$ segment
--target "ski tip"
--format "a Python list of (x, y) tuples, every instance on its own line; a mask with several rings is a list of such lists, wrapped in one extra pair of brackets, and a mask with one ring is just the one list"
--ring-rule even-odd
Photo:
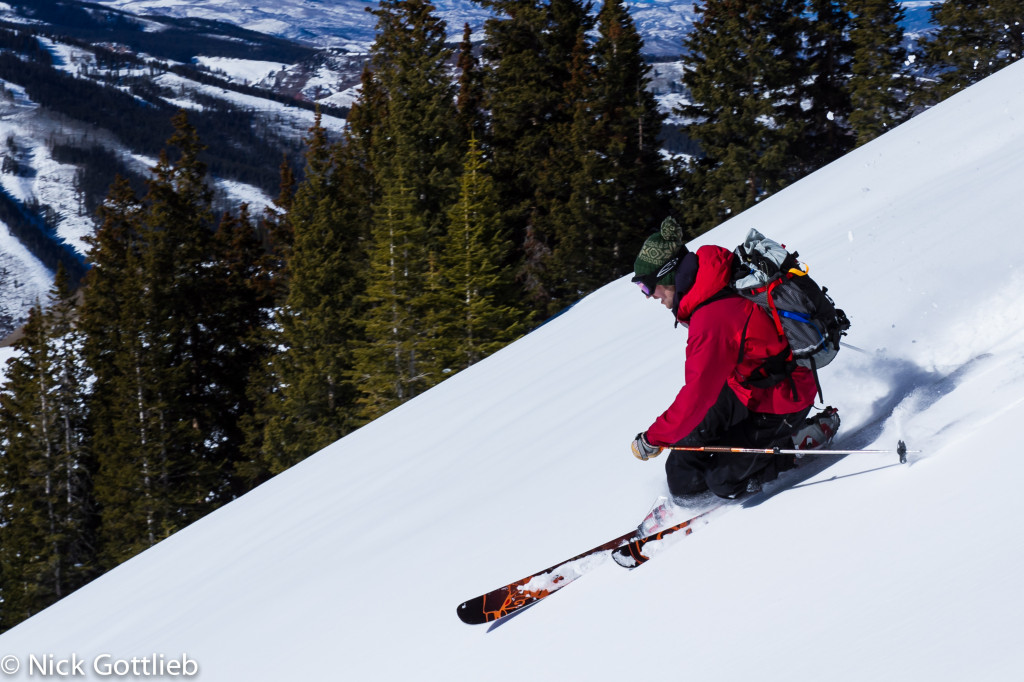
[(483, 600), (476, 598), (460, 604), (457, 608), (457, 615), (462, 622), (471, 625), (483, 624), (488, 622), (486, 615), (483, 610)]

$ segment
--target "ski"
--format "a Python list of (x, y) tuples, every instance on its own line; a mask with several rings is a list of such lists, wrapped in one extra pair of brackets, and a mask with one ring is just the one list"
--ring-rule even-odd
[(631, 541), (646, 535), (662, 531), (669, 520), (669, 510), (673, 508), (672, 503), (662, 497), (655, 501), (654, 506), (637, 528), (543, 570), (464, 602), (457, 607), (458, 617), (465, 623), (474, 625), (497, 621), (536, 603), (563, 588), (583, 575), (599, 562), (598, 556), (622, 546)]
[[(601, 561), (605, 553), (611, 553), (616, 562), (631, 569), (649, 558), (642, 553), (646, 544), (681, 531), (687, 536), (697, 527), (706, 524), (714, 513), (735, 505), (733, 500), (719, 500), (709, 508), (684, 521), (669, 525), (679, 514), (679, 508), (662, 496), (655, 501), (654, 506), (637, 528), (543, 570), (466, 601), (458, 606), (457, 613), (462, 622), (473, 625), (489, 623), (503, 619), (533, 605), (581, 577)], [(641, 558), (631, 563), (630, 557), (635, 555)]]
[(521, 610), (549, 596), (583, 575), (587, 569), (585, 560), (602, 552), (614, 549), (636, 537), (637, 531), (633, 530), (616, 538), (543, 570), (464, 602), (458, 606), (457, 613), (462, 622), (473, 625), (497, 621)]

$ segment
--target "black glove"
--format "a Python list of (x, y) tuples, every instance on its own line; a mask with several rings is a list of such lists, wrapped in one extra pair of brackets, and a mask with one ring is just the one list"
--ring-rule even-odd
[(631, 447), (634, 456), (643, 461), (654, 458), (661, 454), (663, 447), (652, 445), (646, 438), (646, 433), (639, 433), (634, 440)]

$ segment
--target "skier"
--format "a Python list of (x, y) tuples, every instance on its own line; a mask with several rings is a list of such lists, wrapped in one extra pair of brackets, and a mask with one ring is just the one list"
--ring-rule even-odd
[[(811, 370), (794, 365), (788, 343), (779, 334), (770, 315), (753, 302), (730, 291), (735, 254), (721, 246), (706, 245), (690, 253), (684, 244), (682, 228), (670, 217), (663, 221), (659, 231), (646, 240), (635, 262), (633, 280), (647, 297), (659, 300), (688, 331), (685, 365), (685, 383), (668, 409), (632, 441), (633, 455), (645, 461), (659, 455), (665, 447), (676, 445), (693, 446), (716, 445), (753, 448), (793, 448), (793, 434), (804, 425), (818, 389)], [(793, 467), (793, 457), (738, 454), (715, 454), (673, 450), (665, 461), (670, 493), (677, 498), (710, 490), (720, 497), (732, 498), (759, 487), (760, 482), (774, 479), (779, 471)]]

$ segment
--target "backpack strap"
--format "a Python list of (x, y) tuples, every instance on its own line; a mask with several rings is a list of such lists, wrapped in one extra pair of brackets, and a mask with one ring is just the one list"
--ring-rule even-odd
[[(793, 398), (797, 400), (798, 394), (795, 382), (791, 376), (797, 365), (787, 341), (785, 348), (777, 354), (767, 359), (758, 367), (747, 378), (740, 382), (742, 386), (758, 388), (769, 388), (784, 380), (789, 380)], [(745, 342), (748, 325), (756, 307), (751, 308), (742, 330), (737, 365), (741, 363), (745, 354)]]
[(792, 376), (794, 371), (798, 366), (788, 345), (784, 350), (774, 356), (768, 358), (745, 379), (739, 383), (745, 387), (764, 388), (769, 388), (783, 381), (789, 381), (794, 401), (798, 398), (796, 383)]
[(750, 294), (759, 294), (765, 292), (766, 298), (767, 306), (773, 320), (780, 340), (786, 340), (784, 328), (780, 316), (780, 312), (775, 304), (773, 297), (773, 290), (782, 283), (786, 275), (781, 276), (783, 277), (778, 277), (764, 286), (750, 290)]
[(809, 359), (811, 367), (809, 368), (811, 369), (817, 391), (818, 397), (824, 405), (823, 393), (819, 379), (816, 361), (812, 355)]
[[(785, 342), (784, 348), (777, 354), (768, 358), (740, 383), (745, 387), (764, 388), (772, 387), (785, 380), (789, 381), (794, 401), (799, 397), (795, 381), (792, 377), (793, 372), (798, 366), (782, 327), (775, 307), (772, 302), (771, 307), (772, 314), (780, 340)], [(756, 305), (751, 310), (744, 325), (741, 338), (740, 353), (737, 364), (743, 360), (747, 326), (755, 308), (761, 307)], [(769, 292), (769, 302), (771, 302), (770, 293), (771, 288), (781, 280), (776, 280), (766, 288)]]
[(737, 362), (737, 366), (742, 362), (745, 352), (745, 341), (747, 329), (752, 315), (754, 311), (753, 307), (750, 311), (742, 329), (741, 334)]

